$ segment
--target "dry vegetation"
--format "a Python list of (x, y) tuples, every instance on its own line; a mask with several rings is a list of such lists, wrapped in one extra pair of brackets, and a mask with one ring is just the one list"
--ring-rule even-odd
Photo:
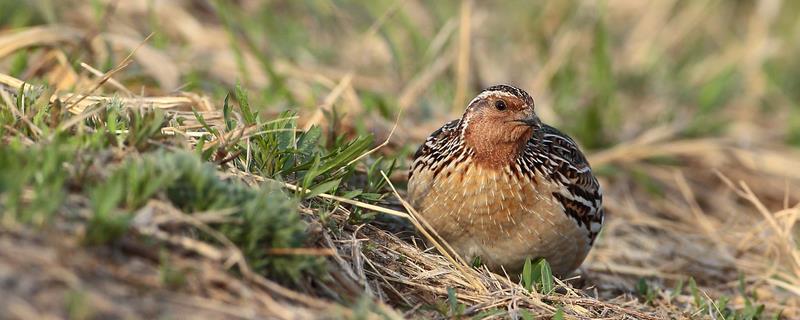
[[(314, 318), (496, 318), (709, 319), (800, 318), (800, 114), (800, 62), (800, 5), (790, 1), (552, 1), (511, 3), (394, 1), (366, 4), (355, 1), (300, 1), (269, 3), (258, 1), (41, 1), (0, 1), (0, 308), (5, 318)], [(574, 136), (585, 147), (606, 191), (607, 223), (588, 259), (575, 278), (558, 280), (554, 293), (527, 292), (520, 284), (441, 254), (440, 246), (412, 226), (422, 223), (406, 214), (401, 201), (410, 152), (436, 127), (459, 115), (464, 102), (479, 89), (497, 82), (512, 82), (533, 92), (540, 117)]]

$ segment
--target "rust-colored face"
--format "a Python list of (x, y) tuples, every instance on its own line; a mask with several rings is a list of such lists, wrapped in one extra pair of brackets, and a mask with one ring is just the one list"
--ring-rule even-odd
[(541, 124), (534, 111), (533, 99), (522, 90), (509, 86), (497, 86), (485, 90), (471, 101), (462, 119), (465, 124), (465, 143), (476, 151), (476, 160), (481, 161), (491, 166), (502, 165), (514, 158), (532, 135), (534, 130), (538, 128)]

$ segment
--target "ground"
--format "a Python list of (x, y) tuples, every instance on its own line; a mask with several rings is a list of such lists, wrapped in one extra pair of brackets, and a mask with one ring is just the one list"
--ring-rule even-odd
[[(490, 3), (475, 1), (385, 1), (366, 4), (356, 1), (263, 2), (259, 1), (0, 1), (0, 285), (2, 318), (405, 318), (800, 319), (800, 196), (800, 123), (798, 62), (800, 7), (792, 1), (582, 1)], [(588, 258), (575, 277), (552, 279), (544, 262), (532, 261), (519, 283), (454, 257), (403, 205), (409, 157), (430, 132), (462, 113), (465, 103), (482, 88), (498, 83), (512, 83), (532, 93), (540, 118), (572, 136), (583, 148), (603, 187), (607, 222)]]

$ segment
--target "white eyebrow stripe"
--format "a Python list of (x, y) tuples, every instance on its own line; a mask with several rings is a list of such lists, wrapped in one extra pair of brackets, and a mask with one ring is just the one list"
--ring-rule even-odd
[(475, 98), (471, 100), (468, 106), (470, 106), (474, 103), (491, 95), (496, 95), (511, 98), (516, 98), (516, 96), (510, 93), (503, 91), (485, 91), (476, 96)]

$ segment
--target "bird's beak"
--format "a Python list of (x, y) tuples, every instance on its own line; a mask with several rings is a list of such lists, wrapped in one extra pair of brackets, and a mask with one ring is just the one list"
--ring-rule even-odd
[(541, 122), (537, 116), (534, 115), (527, 118), (516, 120), (513, 121), (517, 122), (522, 123), (528, 126), (534, 127), (539, 126)]

